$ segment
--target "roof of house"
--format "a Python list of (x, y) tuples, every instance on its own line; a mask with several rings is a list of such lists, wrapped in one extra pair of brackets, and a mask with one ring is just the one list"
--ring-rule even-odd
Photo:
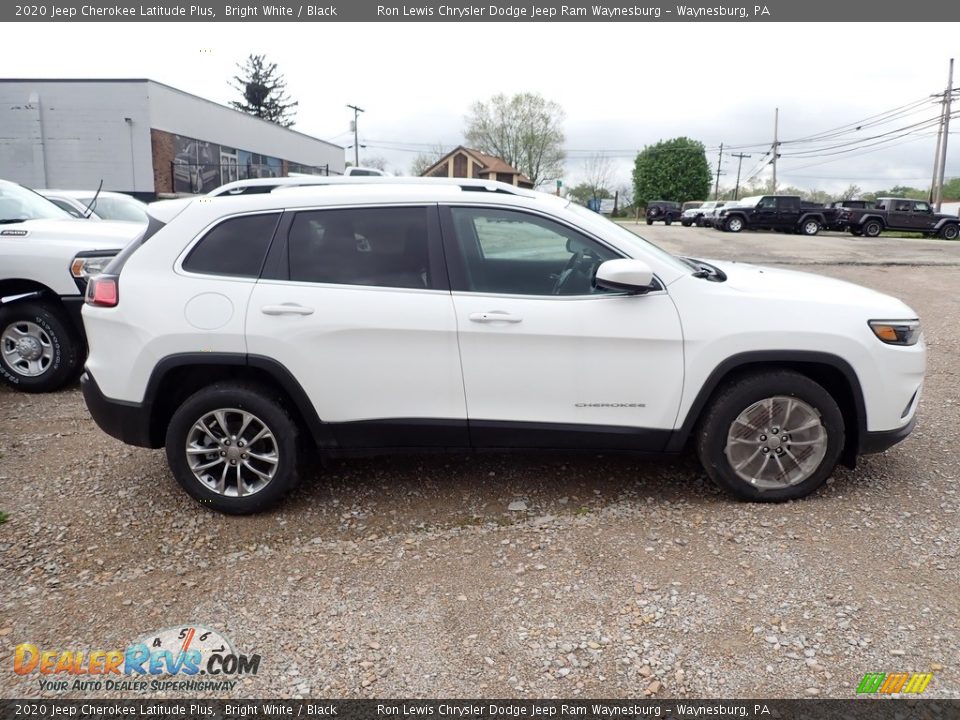
[(443, 156), (422, 174), (425, 175), (448, 161), (449, 158), (458, 152), (461, 151), (471, 156), (477, 162), (483, 166), (483, 172), (488, 173), (505, 173), (518, 175), (521, 181), (530, 183), (531, 181), (524, 174), (502, 159), (462, 145), (455, 148)]

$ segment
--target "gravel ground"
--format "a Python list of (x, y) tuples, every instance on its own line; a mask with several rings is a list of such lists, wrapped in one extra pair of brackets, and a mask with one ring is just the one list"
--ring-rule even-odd
[[(692, 457), (654, 460), (598, 455), (431, 456), (339, 461), (316, 471), (278, 511), (247, 519), (215, 515), (186, 498), (168, 473), (162, 452), (127, 447), (101, 433), (89, 419), (77, 388), (35, 397), (0, 389), (0, 509), (10, 516), (0, 528), (0, 698), (41, 695), (35, 675), (23, 679), (12, 672), (12, 647), (24, 641), (59, 650), (120, 648), (153, 630), (193, 621), (222, 630), (242, 652), (262, 654), (261, 672), (238, 685), (231, 697), (851, 697), (864, 672), (934, 671), (926, 696), (960, 697), (958, 519), (958, 305), (955, 267), (936, 265), (822, 265), (817, 271), (901, 296), (922, 315), (929, 347), (929, 368), (918, 428), (908, 440), (884, 454), (862, 459), (857, 470), (839, 469), (823, 490), (805, 501), (770, 507), (732, 502), (711, 485)], [(705, 235), (672, 226), (672, 241), (692, 253)], [(756, 256), (772, 236), (752, 235)]]

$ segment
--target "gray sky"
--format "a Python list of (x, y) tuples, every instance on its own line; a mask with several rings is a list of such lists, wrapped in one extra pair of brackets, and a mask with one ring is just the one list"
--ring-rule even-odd
[[(418, 148), (461, 143), (464, 118), (472, 102), (502, 92), (534, 91), (560, 103), (566, 111), (567, 185), (580, 180), (584, 156), (603, 151), (614, 160), (618, 181), (628, 183), (633, 157), (644, 145), (684, 134), (712, 148), (764, 144), (741, 150), (754, 156), (743, 163), (744, 176), (755, 170), (772, 140), (774, 108), (780, 106), (780, 140), (806, 137), (918, 101), (945, 88), (950, 48), (935, 39), (956, 35), (956, 24), (806, 23), (798, 24), (666, 23), (394, 23), (223, 23), (130, 23), (20, 24), (4, 37), (3, 74), (9, 77), (147, 77), (224, 104), (238, 95), (226, 83), (249, 53), (265, 53), (286, 77), (290, 95), (300, 102), (295, 129), (345, 146), (351, 144), (349, 103), (366, 108), (360, 119), (361, 155), (385, 157), (391, 169), (406, 172)], [(937, 116), (933, 102), (908, 109), (911, 114), (822, 143), (784, 145), (778, 175), (779, 183), (839, 192), (853, 182), (868, 191), (902, 183), (926, 188), (930, 181), (936, 137), (929, 129), (878, 146), (827, 157), (825, 147), (884, 133)], [(960, 121), (954, 120), (946, 176), (960, 175)], [(721, 184), (733, 186), (737, 162), (725, 159)], [(713, 150), (707, 155), (715, 172), (717, 155)]]

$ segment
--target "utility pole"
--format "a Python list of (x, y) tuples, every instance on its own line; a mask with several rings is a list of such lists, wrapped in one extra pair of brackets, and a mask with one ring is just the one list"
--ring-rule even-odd
[(948, 82), (944, 98), (944, 109), (941, 129), (942, 135), (942, 143), (940, 149), (938, 175), (936, 183), (935, 208), (935, 212), (940, 212), (942, 204), (942, 200), (946, 158), (951, 110), (951, 104), (953, 92), (953, 77), (954, 59), (951, 58), (949, 64)]
[(774, 139), (772, 153), (773, 151), (772, 168), (772, 194), (776, 194), (777, 186), (777, 173), (778, 141), (778, 119), (779, 109), (775, 107)]
[(752, 156), (748, 154), (739, 153), (735, 153), (731, 156), (738, 158), (738, 164), (737, 177), (735, 189), (734, 200), (738, 200), (739, 183), (741, 175), (742, 161), (745, 158), (749, 158)]
[(353, 123), (354, 138), (355, 160), (355, 166), (359, 166), (359, 154), (358, 131), (358, 126), (357, 121), (359, 113), (364, 112), (363, 109), (353, 105), (348, 104), (347, 107), (354, 110), (354, 118)]
[(719, 185), (719, 180), (721, 172), (721, 166), (723, 154), (723, 143), (721, 143), (719, 147), (719, 154), (718, 161), (715, 184), (715, 193), (714, 191), (715, 200), (719, 199), (718, 193)]

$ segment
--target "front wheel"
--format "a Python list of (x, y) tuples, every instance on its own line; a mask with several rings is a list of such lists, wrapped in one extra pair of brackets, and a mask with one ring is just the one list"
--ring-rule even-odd
[(823, 387), (809, 378), (796, 372), (784, 370), (749, 375), (728, 383), (714, 399), (699, 427), (696, 439), (697, 452), (708, 476), (721, 487), (740, 499), (763, 502), (778, 502), (801, 498), (813, 492), (824, 483), (834, 469), (844, 445), (845, 431), (843, 416), (835, 400)]
[(13, 388), (27, 392), (49, 392), (58, 389), (74, 378), (82, 359), (82, 342), (72, 330), (64, 313), (59, 309), (48, 304), (23, 301), (0, 307), (0, 378)]
[(196, 500), (218, 511), (229, 514), (249, 514), (259, 512), (276, 503), (297, 485), (298, 457), (298, 427), (283, 407), (281, 400), (255, 386), (224, 383), (204, 388), (188, 398), (174, 413), (166, 433), (166, 452), (169, 465), (178, 483)]
[(863, 227), (863, 234), (868, 237), (874, 238), (879, 236), (883, 230), (883, 226), (881, 222), (877, 220), (870, 220)]
[(730, 232), (738, 233), (743, 230), (744, 224), (743, 219), (737, 216), (734, 216), (727, 219), (724, 224), (724, 229)]
[(646, 219), (646, 223), (648, 226), (653, 224), (654, 221), (652, 219), (648, 218)]
[(960, 226), (951, 223), (944, 226), (940, 231), (940, 237), (946, 240), (955, 240), (960, 234)]
[(804, 221), (801, 227), (802, 233), (807, 236), (813, 236), (817, 235), (820, 229), (820, 225), (818, 221), (813, 219)]

